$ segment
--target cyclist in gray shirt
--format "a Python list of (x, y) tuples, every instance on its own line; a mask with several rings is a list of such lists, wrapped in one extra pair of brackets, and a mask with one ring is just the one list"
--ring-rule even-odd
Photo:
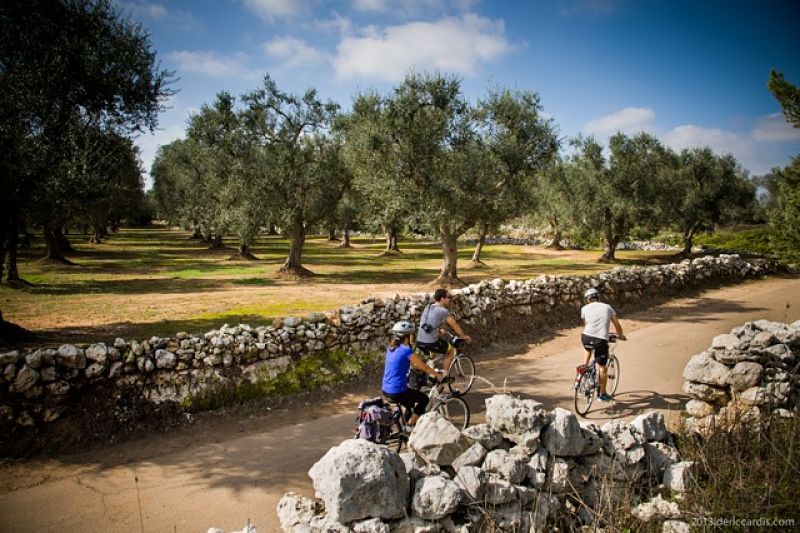
[(597, 398), (603, 402), (611, 401), (611, 397), (606, 392), (606, 384), (607, 380), (606, 365), (608, 360), (609, 350), (608, 340), (610, 324), (613, 322), (618, 337), (622, 340), (626, 339), (613, 307), (600, 301), (600, 294), (597, 289), (591, 288), (584, 293), (587, 304), (581, 308), (581, 317), (584, 322), (585, 326), (581, 336), (581, 342), (585, 349), (584, 367), (588, 364), (593, 351), (599, 370), (600, 384), (600, 394)]
[(444, 325), (448, 325), (458, 336), (470, 343), (471, 338), (465, 333), (452, 316), (448, 308), (450, 297), (446, 289), (440, 288), (434, 292), (434, 302), (426, 307), (421, 317), (416, 346), (420, 351), (427, 355), (434, 353), (438, 354), (437, 359), (444, 353), (443, 369), (448, 372), (455, 354), (455, 348), (449, 344), (446, 340), (439, 337), (439, 331)]

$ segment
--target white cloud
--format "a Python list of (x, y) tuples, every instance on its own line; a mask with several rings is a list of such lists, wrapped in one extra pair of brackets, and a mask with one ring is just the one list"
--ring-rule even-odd
[(707, 128), (691, 124), (678, 126), (661, 136), (663, 142), (676, 150), (695, 147), (709, 146), (718, 154), (731, 153), (753, 175), (768, 173), (773, 167), (788, 165), (788, 153), (796, 153), (796, 148), (787, 150), (786, 143), (800, 140), (800, 133), (784, 122), (781, 114), (759, 116), (752, 130), (739, 133), (716, 128)]
[(231, 77), (248, 78), (252, 77), (252, 73), (244, 66), (245, 55), (241, 53), (228, 56), (221, 55), (211, 51), (176, 51), (169, 54), (170, 58), (177, 63), (179, 76), (181, 71), (201, 74), (214, 77)]
[(190, 29), (199, 27), (200, 23), (193, 13), (187, 10), (177, 9), (172, 9), (160, 3), (138, 0), (119, 2), (121, 7), (132, 14), (137, 19), (153, 21), (185, 29)]
[(389, 0), (353, 0), (353, 8), (359, 11), (363, 11), (367, 12), (372, 11), (379, 12), (388, 11), (390, 6)]
[(321, 52), (302, 40), (291, 37), (278, 37), (263, 44), (263, 49), (269, 56), (283, 61), (283, 67), (288, 68), (313, 64), (318, 63), (323, 60), (324, 56)]
[(402, 17), (419, 17), (458, 12), (466, 12), (472, 9), (481, 0), (405, 0), (401, 2), (394, 2), (390, 0), (352, 0), (352, 6), (354, 10), (364, 12), (370, 12), (387, 13)]
[(306, 26), (315, 31), (320, 31), (328, 33), (335, 32), (341, 35), (348, 35), (352, 33), (354, 26), (351, 20), (336, 13), (333, 13), (330, 19), (318, 19)]
[(466, 14), (456, 18), (448, 17), (436, 22), (415, 22), (379, 29), (372, 27), (366, 28), (362, 37), (346, 37), (338, 44), (333, 64), (337, 79), (364, 78), (376, 78), (383, 81), (400, 81), (411, 67), (423, 70), (438, 69), (467, 76), (475, 75), (479, 66), (506, 54), (514, 48), (506, 38), (504, 23), (500, 20), (492, 20), (472, 14)]
[(590, 135), (607, 136), (615, 133), (619, 131), (627, 133), (652, 130), (652, 122), (655, 118), (655, 114), (653, 110), (649, 108), (628, 107), (623, 109), (588, 122), (583, 126), (582, 130)]
[(291, 18), (309, 12), (315, 0), (244, 0), (244, 5), (256, 13), (261, 18), (266, 21), (271, 23), (278, 18)]
[(752, 132), (752, 136), (754, 140), (768, 142), (784, 142), (800, 140), (800, 129), (794, 127), (786, 121), (782, 112), (761, 117), (757, 122)]
[(662, 140), (669, 146), (676, 150), (681, 150), (685, 148), (708, 146), (718, 153), (725, 153), (742, 154), (753, 150), (749, 136), (715, 128), (706, 128), (694, 125), (682, 125), (673, 129), (666, 134), (662, 136)]

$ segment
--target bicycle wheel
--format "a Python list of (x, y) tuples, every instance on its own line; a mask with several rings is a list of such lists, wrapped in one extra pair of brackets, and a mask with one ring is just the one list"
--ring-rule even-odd
[(609, 359), (607, 366), (607, 371), (606, 394), (613, 396), (617, 389), (619, 382), (620, 370), (619, 365), (619, 361), (613, 354)]
[(582, 416), (587, 414), (593, 402), (596, 391), (595, 387), (594, 372), (588, 371), (581, 375), (579, 382), (574, 394), (574, 404), (576, 412)]
[(470, 411), (466, 402), (461, 397), (448, 397), (441, 402), (436, 408), (437, 413), (438, 412), (451, 422), (454, 426), (460, 430), (466, 429), (469, 425)]
[(448, 374), (455, 379), (451, 386), (453, 392), (459, 395), (465, 395), (471, 388), (476, 378), (474, 361), (467, 355), (461, 355), (456, 357), (452, 363)]
[(399, 453), (408, 440), (408, 434), (401, 419), (403, 415), (403, 411), (399, 408), (394, 411), (393, 416), (394, 420), (390, 428), (390, 433), (384, 442), (385, 445), (391, 449)]

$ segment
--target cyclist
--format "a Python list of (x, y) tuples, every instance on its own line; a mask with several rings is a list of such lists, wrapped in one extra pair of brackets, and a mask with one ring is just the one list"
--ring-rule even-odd
[(584, 296), (587, 303), (581, 309), (581, 317), (585, 325), (584, 329), (581, 335), (581, 342), (586, 351), (583, 366), (586, 367), (589, 363), (592, 352), (599, 369), (600, 384), (599, 382), (600, 394), (597, 399), (602, 402), (608, 402), (612, 398), (606, 394), (607, 371), (606, 366), (608, 361), (609, 349), (608, 341), (610, 323), (613, 323), (619, 339), (624, 340), (623, 330), (617, 318), (616, 313), (611, 306), (600, 301), (600, 292), (593, 287), (585, 291)]
[(413, 350), (411, 346), (411, 337), (415, 329), (413, 323), (406, 321), (399, 321), (391, 328), (394, 336), (386, 352), (386, 358), (382, 384), (383, 394), (391, 400), (404, 406), (408, 418), (407, 422), (410, 426), (414, 426), (420, 416), (424, 414), (429, 400), (428, 396), (421, 391), (409, 388), (407, 384), (407, 377), (410, 367), (439, 379), (443, 378), (443, 373), (438, 372), (427, 365)]
[(417, 338), (416, 348), (427, 355), (437, 353), (436, 359), (444, 355), (443, 368), (448, 371), (455, 355), (455, 348), (444, 339), (439, 338), (439, 332), (443, 325), (448, 325), (456, 334), (467, 342), (471, 341), (470, 337), (466, 335), (449, 311), (450, 296), (447, 290), (439, 287), (434, 293), (434, 303), (428, 305), (422, 313), (420, 327)]

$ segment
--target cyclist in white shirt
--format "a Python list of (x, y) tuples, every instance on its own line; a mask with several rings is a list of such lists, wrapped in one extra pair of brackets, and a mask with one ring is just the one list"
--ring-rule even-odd
[(594, 357), (599, 369), (600, 389), (599, 401), (607, 402), (612, 399), (606, 392), (607, 370), (606, 366), (608, 361), (609, 349), (608, 341), (610, 325), (613, 321), (617, 336), (622, 340), (626, 339), (615, 312), (611, 306), (600, 301), (600, 292), (594, 288), (590, 288), (584, 293), (584, 297), (587, 302), (581, 309), (581, 317), (585, 325), (584, 329), (581, 335), (581, 342), (585, 349), (584, 366), (588, 365), (593, 351)]

